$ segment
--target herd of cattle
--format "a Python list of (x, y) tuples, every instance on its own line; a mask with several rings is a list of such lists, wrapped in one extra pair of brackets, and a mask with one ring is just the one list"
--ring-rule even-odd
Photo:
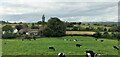
[[(101, 57), (101, 54), (94, 53), (92, 50), (86, 50), (86, 57)], [(59, 52), (58, 57), (65, 57), (65, 54), (64, 53), (60, 53)], [(49, 47), (49, 50), (51, 50), (55, 51), (55, 48), (53, 47)], [(83, 44), (75, 44), (77, 45), (75, 46), (80, 48), (82, 45)], [(120, 49), (116, 46), (113, 46), (114, 49), (118, 50)], [(76, 39), (72, 40), (69, 40), (70, 41), (79, 41)], [(69, 41), (67, 40), (69, 39), (64, 39), (65, 41)], [(104, 40), (101, 40), (99, 41), (104, 42)], [(94, 40), (98, 41), (98, 39), (96, 39)]]
[[(101, 57), (101, 54), (94, 53), (92, 50), (86, 50), (86, 57)], [(60, 53), (59, 52), (58, 57), (66, 57), (64, 53)], [(77, 42), (79, 40), (75, 39), (74, 40), (68, 39), (64, 39), (64, 41), (73, 41)], [(50, 48), (49, 46), (49, 50), (51, 50), (55, 51), (55, 48), (51, 46)], [(82, 45), (83, 44), (76, 44), (75, 46), (80, 48)], [(114, 49), (118, 50), (120, 49), (116, 46), (113, 46)], [(32, 38), (24, 38), (21, 40), (24, 41), (24, 39), (26, 39), (31, 40)], [(104, 40), (100, 40), (100, 42), (104, 42)], [(98, 39), (94, 39), (97, 41), (98, 41)], [(35, 38), (33, 38), (35, 40), (37, 39)], [(6, 43), (5, 42), (5, 44), (6, 44)]]

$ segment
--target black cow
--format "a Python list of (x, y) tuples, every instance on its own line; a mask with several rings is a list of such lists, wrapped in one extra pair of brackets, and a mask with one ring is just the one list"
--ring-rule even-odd
[(96, 38), (95, 40), (97, 41), (99, 39)]
[(55, 52), (55, 48), (53, 47), (49, 47), (49, 50), (54, 50)]
[(100, 40), (102, 42), (105, 40)]
[(86, 57), (95, 57), (95, 53), (91, 50), (87, 50), (86, 53)]
[(74, 41), (70, 39), (69, 41)]
[(83, 46), (80, 44), (76, 44), (76, 48), (77, 47)]
[(120, 49), (116, 46), (113, 46), (113, 48), (118, 50)]
[(58, 53), (58, 57), (65, 57), (65, 54), (63, 53)]
[(8, 44), (6, 42), (3, 44)]

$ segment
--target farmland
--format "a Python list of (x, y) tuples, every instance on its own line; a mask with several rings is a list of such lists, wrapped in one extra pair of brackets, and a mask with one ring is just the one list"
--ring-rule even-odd
[(72, 34), (85, 35), (92, 35), (96, 33), (97, 32), (89, 31), (66, 31), (66, 33), (67, 35)]
[[(34, 57), (34, 55), (38, 55), (42, 55), (42, 57), (49, 55), (56, 55), (50, 57), (56, 57), (58, 53), (63, 52), (61, 53), (66, 53), (64, 54), (68, 56), (66, 57), (73, 57), (73, 55), (81, 57), (86, 57), (80, 55), (86, 55), (86, 50), (91, 50), (98, 54), (105, 55), (112, 55), (114, 56), (112, 57), (117, 57), (113, 55), (119, 55), (118, 54), (118, 48), (119, 50), (118, 41), (118, 30), (117, 32), (118, 28), (116, 26), (112, 27), (113, 26), (93, 25), (75, 25), (74, 23), (72, 27), (66, 26), (61, 26), (61, 24), (57, 25), (55, 25), (52, 23), (51, 25), (47, 24), (36, 24), (32, 23), (28, 24), (27, 23), (23, 24), (5, 24), (0, 26), (2, 27), (3, 25), (3, 31), (6, 31), (5, 34), (2, 35), (3, 39), (1, 39), (0, 40), (2, 40), (2, 55), (16, 55), (16, 56), (23, 55), (33, 55), (33, 56)], [(30, 37), (31, 38), (37, 38), (37, 40), (33, 40), (33, 39), (30, 41)], [(83, 45), (77, 48), (76, 44)], [(49, 49), (49, 47), (53, 47), (55, 49), (53, 50)], [(12, 33), (16, 30), (15, 29), (19, 30), (15, 33)], [(25, 39), (23, 42), (21, 38), (23, 38)], [(23, 29), (27, 29), (29, 31), (27, 31)], [(29, 30), (35, 30), (34, 32)], [(23, 30), (23, 33), (20, 31)], [(77, 38), (77, 41), (73, 41), (76, 40)], [(98, 38), (98, 40), (95, 39)], [(116, 49), (114, 48), (117, 47)], [(38, 30), (39, 28), (39, 32)], [(11, 29), (11, 33), (10, 31)], [(62, 30), (62, 34), (61, 32)], [(5, 56), (7, 57), (9, 56)], [(113, 29), (114, 28), (116, 29)], [(95, 37), (97, 38), (94, 38)], [(102, 40), (104, 41), (101, 41)], [(116, 47), (113, 47), (114, 46)]]
[[(118, 55), (118, 51), (114, 49), (113, 50), (113, 45), (116, 45), (117, 47), (118, 41), (116, 40), (103, 39), (104, 41), (105, 42), (100, 42), (101, 39), (98, 39), (98, 41), (95, 41), (95, 38), (86, 36), (66, 36), (64, 37), (60, 37), (58, 38), (54, 37), (50, 38), (52, 37), (46, 38), (48, 37), (44, 38), (39, 38), (36, 40), (30, 40), (32, 41), (27, 40), (23, 41), (20, 39), (3, 39), (2, 42), (2, 49), (3, 47), (2, 52), (3, 50), (2, 55), (56, 55), (60, 52), (62, 52), (66, 54), (67, 55), (85, 55), (85, 51), (88, 50), (92, 50), (97, 53), (104, 55)], [(49, 46), (50, 48), (51, 45), (53, 47), (57, 50), (53, 51), (48, 49)], [(82, 44), (82, 46), (80, 48), (75, 46), (75, 44)], [(68, 40), (73, 40), (75, 39), (79, 40), (77, 42), (71, 41)], [(68, 39), (66, 42), (65, 39)]]

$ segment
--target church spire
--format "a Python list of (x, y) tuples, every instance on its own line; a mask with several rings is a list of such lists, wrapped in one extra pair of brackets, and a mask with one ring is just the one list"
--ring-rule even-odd
[(43, 13), (42, 18), (42, 22), (45, 22), (45, 17)]

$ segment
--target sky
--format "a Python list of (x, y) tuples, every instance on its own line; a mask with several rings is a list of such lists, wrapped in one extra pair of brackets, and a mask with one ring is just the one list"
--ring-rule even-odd
[(46, 19), (46, 21), (52, 17), (57, 17), (63, 21), (72, 22), (117, 22), (118, 20), (118, 1), (120, 0), (91, 0), (93, 1), (87, 0), (59, 0), (61, 1), (57, 0), (1, 0), (0, 3), (0, 20), (2, 20), (12, 22), (27, 22), (27, 23), (31, 22), (35, 22), (43, 20), (41, 18), (43, 14), (45, 15)]

